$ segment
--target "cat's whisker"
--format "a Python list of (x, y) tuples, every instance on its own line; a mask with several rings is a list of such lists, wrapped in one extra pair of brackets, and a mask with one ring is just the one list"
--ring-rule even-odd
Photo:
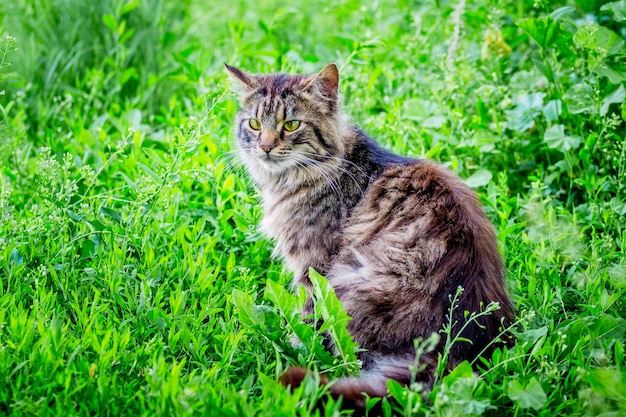
[[(360, 194), (363, 195), (364, 191), (362, 185), (354, 175), (354, 174), (345, 168), (339, 165), (333, 164), (323, 161), (316, 160), (312, 158), (308, 157), (303, 153), (299, 152), (294, 152), (294, 156), (291, 156), (295, 159), (296, 155), (305, 157), (307, 162), (310, 166), (314, 166), (318, 168), (320, 173), (324, 168), (332, 170), (336, 173), (344, 173), (352, 180), (359, 190)], [(339, 175), (336, 175), (338, 182), (339, 180)], [(369, 175), (365, 177), (369, 179)], [(328, 173), (325, 174), (328, 175)]]
[(245, 174), (245, 167), (241, 161), (237, 158), (233, 158), (229, 160), (224, 159), (216, 164), (215, 165), (216, 167), (222, 165), (224, 171), (231, 172), (238, 175)]
[[(342, 165), (344, 163), (354, 167), (359, 173), (369, 180), (372, 177), (366, 173), (362, 168), (350, 161), (346, 160), (346, 159), (328, 155), (321, 155), (302, 151), (298, 150), (297, 152), (308, 157), (312, 160), (319, 163), (327, 164), (342, 170), (347, 174), (354, 175), (354, 174)], [(332, 160), (337, 161), (341, 164), (333, 164), (325, 161), (316, 160), (317, 157), (322, 158), (326, 160)]]
[(315, 184), (313, 180), (316, 177), (322, 176), (332, 191), (337, 197), (341, 198), (341, 193), (334, 180), (330, 177), (324, 172), (314, 165), (308, 164), (307, 161), (295, 161), (296, 165), (300, 168), (304, 170), (311, 175), (306, 176), (305, 179), (306, 183), (310, 186), (312, 186)]
[(299, 150), (298, 152), (305, 155), (315, 157), (319, 157), (325, 159), (329, 159), (338, 161), (349, 165), (355, 168), (360, 174), (369, 179), (373, 178), (367, 173), (359, 166), (353, 162), (348, 160), (344, 158), (339, 157), (330, 155), (325, 155), (317, 154)]
[[(338, 197), (342, 197), (343, 193), (341, 190), (340, 179), (339, 175), (332, 175), (324, 169), (330, 169), (331, 172), (337, 173), (337, 167), (332, 165), (321, 165), (317, 163), (309, 161), (310, 166), (315, 167), (315, 169), (327, 178), (327, 180), (333, 184), (337, 188), (337, 193)], [(363, 190), (353, 177), (349, 176), (355, 181), (355, 183), (361, 194), (363, 193)]]
[(302, 167), (308, 171), (306, 172), (312, 172), (321, 175), (326, 181), (329, 186), (339, 199), (343, 196), (343, 194), (340, 189), (338, 182), (338, 177), (332, 178), (328, 173), (324, 171), (323, 167), (315, 161), (308, 158), (300, 159), (300, 155), (292, 156), (292, 160), (294, 160), (298, 166)]
[(234, 161), (239, 164), (241, 164), (241, 162), (239, 156), (239, 152), (236, 150), (229, 150), (223, 152), (213, 160), (213, 165), (217, 166), (221, 164), (230, 163)]
[(238, 176), (245, 177), (246, 171), (245, 167), (240, 164), (232, 163), (224, 166), (224, 170), (225, 172), (229, 172), (233, 174)]
[[(303, 170), (312, 175), (308, 175), (304, 176), (304, 180), (307, 185), (307, 186), (311, 187), (315, 185), (313, 179), (315, 173), (311, 166), (306, 164), (306, 163), (298, 161), (295, 161), (296, 166)], [(328, 183), (333, 189), (334, 190), (332, 183)]]

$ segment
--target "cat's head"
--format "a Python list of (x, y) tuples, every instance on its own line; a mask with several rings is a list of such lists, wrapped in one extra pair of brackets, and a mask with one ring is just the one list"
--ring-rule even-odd
[(306, 172), (315, 172), (314, 166), (328, 164), (343, 157), (344, 147), (342, 140), (342, 117), (340, 113), (340, 100), (338, 91), (339, 75), (336, 64), (329, 64), (316, 75), (261, 74), (257, 75), (248, 73), (236, 68), (225, 65), (231, 76), (233, 87), (239, 96), (241, 107), (236, 120), (237, 142), (241, 158), (251, 174), (258, 181), (263, 182), (291, 175), (306, 176)]

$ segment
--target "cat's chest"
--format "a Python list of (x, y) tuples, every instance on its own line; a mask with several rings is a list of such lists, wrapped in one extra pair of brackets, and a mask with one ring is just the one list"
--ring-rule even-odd
[(275, 252), (286, 260), (289, 268), (294, 271), (307, 270), (309, 266), (324, 270), (333, 255), (338, 250), (345, 217), (345, 211), (337, 197), (330, 194), (314, 194), (303, 190), (299, 192), (267, 194), (263, 196), (264, 215), (261, 224), (261, 231), (276, 242)]
[(261, 225), (263, 232), (274, 239), (287, 239), (294, 235), (298, 235), (306, 231), (322, 232), (326, 229), (340, 225), (345, 219), (345, 211), (341, 204), (340, 199), (328, 194), (322, 196), (302, 191), (298, 193), (272, 194), (264, 195), (263, 200), (264, 213)]

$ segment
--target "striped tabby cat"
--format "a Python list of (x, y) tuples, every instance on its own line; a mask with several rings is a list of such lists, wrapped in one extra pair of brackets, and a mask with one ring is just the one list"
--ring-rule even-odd
[[(235, 120), (240, 157), (251, 176), (261, 189), (264, 211), (261, 229), (276, 242), (275, 250), (294, 274), (294, 284), (311, 288), (307, 270), (312, 267), (327, 277), (350, 317), (348, 329), (356, 342), (365, 350), (361, 355), (363, 370), (361, 377), (340, 379), (332, 384), (329, 392), (355, 407), (364, 407), (365, 396), (386, 396), (386, 380), (393, 379), (405, 384), (410, 382), (409, 366), (415, 362), (414, 339), (427, 337), (441, 329), (450, 306), (450, 297), (460, 285), (464, 290), (454, 311), (454, 335), (465, 322), (464, 311), (479, 312), (492, 301), (499, 302), (500, 309), (467, 327), (462, 335), (472, 341), (453, 344), (449, 359), (449, 369), (461, 362), (492, 351), (490, 344), (504, 326), (510, 325), (514, 312), (503, 277), (503, 265), (492, 226), (482, 211), (474, 193), (447, 170), (429, 161), (398, 156), (383, 149), (344, 116), (338, 91), (339, 76), (337, 66), (331, 63), (315, 75), (254, 75), (227, 65), (242, 107)], [(418, 376), (425, 384), (431, 382), (443, 341), (436, 351), (420, 358), (427, 368)], [(299, 368), (290, 368), (280, 380), (286, 385), (298, 386), (307, 372)], [(304, 315), (313, 312), (310, 299), (304, 307)]]

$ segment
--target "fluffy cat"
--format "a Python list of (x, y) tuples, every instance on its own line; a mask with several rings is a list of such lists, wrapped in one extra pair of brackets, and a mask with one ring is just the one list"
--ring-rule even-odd
[[(356, 342), (365, 350), (361, 355), (363, 370), (361, 377), (341, 379), (333, 382), (329, 392), (355, 407), (364, 407), (364, 395), (384, 397), (388, 378), (408, 385), (411, 379), (409, 368), (415, 361), (414, 339), (427, 337), (441, 329), (450, 306), (450, 297), (460, 285), (464, 289), (453, 315), (455, 336), (465, 321), (464, 311), (480, 312), (492, 301), (499, 302), (500, 309), (468, 326), (462, 336), (472, 341), (456, 343), (451, 349), (448, 368), (493, 350), (492, 340), (513, 320), (514, 310), (506, 289), (503, 265), (492, 226), (482, 211), (474, 193), (447, 169), (428, 161), (399, 156), (385, 150), (357, 127), (349, 123), (342, 112), (339, 91), (339, 73), (335, 64), (329, 64), (316, 75), (251, 74), (227, 65), (242, 105), (236, 119), (236, 133), (240, 157), (248, 172), (261, 189), (264, 212), (261, 228), (276, 244), (275, 250), (294, 274), (294, 286), (311, 287), (307, 272), (311, 266), (327, 277), (350, 317), (348, 329)], [(438, 349), (420, 359), (426, 369), (417, 377), (427, 384), (432, 381), (438, 354), (444, 346), (441, 342)], [(285, 385), (298, 386), (308, 371), (291, 367), (281, 379)], [(313, 312), (310, 298), (304, 308), (304, 315)]]

